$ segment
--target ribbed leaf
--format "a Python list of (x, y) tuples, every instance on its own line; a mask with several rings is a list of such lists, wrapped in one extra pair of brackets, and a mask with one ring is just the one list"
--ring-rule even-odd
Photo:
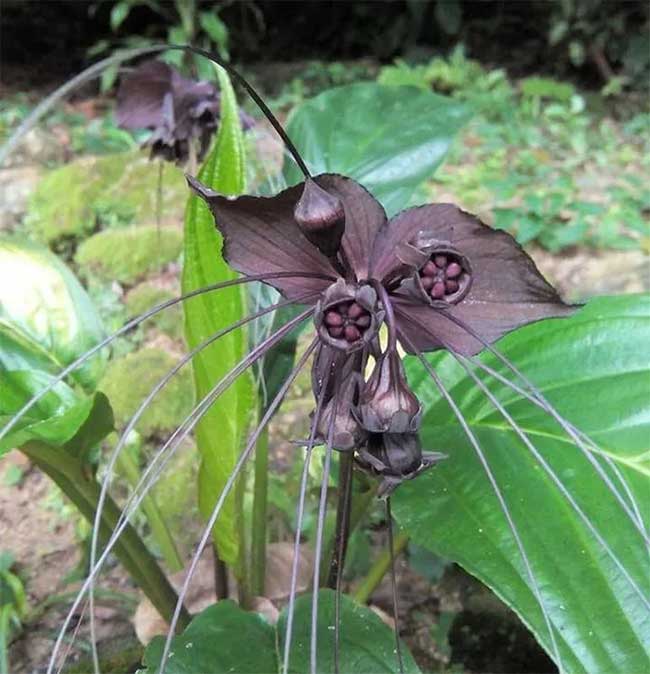
[[(636, 591), (519, 438), (474, 383), (448, 356), (431, 358), (481, 445), (517, 526), (553, 626), (564, 671), (608, 674), (650, 671), (650, 559), (643, 540), (594, 469), (549, 415), (489, 376), (489, 388), (519, 424), (610, 547), (637, 587)], [(499, 341), (498, 348), (540, 389), (566, 419), (588, 434), (623, 474), (646, 526), (650, 523), (650, 396), (650, 296), (596, 298), (570, 319), (551, 320), (531, 325)], [(426, 409), (422, 433), (423, 445), (450, 455), (437, 467), (398, 490), (393, 511), (402, 526), (419, 544), (455, 561), (489, 586), (523, 618), (550, 655), (554, 655), (548, 631), (511, 531), (485, 473), (457, 421), (420, 363), (411, 357), (408, 366), (410, 378)], [(514, 375), (488, 353), (481, 360), (512, 380)], [(627, 497), (618, 478), (606, 468), (619, 490)]]
[[(196, 437), (202, 460), (199, 478), (199, 505), (203, 516), (208, 517), (238, 457), (253, 403), (253, 390), (250, 376), (243, 375), (225, 392), (197, 426)], [(185, 223), (184, 264), (181, 287), (186, 292), (232, 278), (236, 276), (221, 257), (221, 237), (215, 228), (212, 216), (202, 200), (192, 194), (189, 201)], [(238, 194), (244, 190), (244, 148), (235, 96), (226, 74), (219, 68), (221, 92), (221, 122), (216, 143), (199, 174), (199, 180), (224, 194)], [(188, 346), (192, 348), (219, 330), (242, 318), (246, 311), (245, 293), (239, 286), (204, 294), (185, 303), (185, 327)], [(196, 400), (202, 399), (232, 367), (246, 355), (246, 332), (239, 329), (217, 341), (193, 360)], [(214, 537), (221, 558), (233, 567), (237, 567), (240, 545), (233, 494), (226, 502), (214, 531)]]

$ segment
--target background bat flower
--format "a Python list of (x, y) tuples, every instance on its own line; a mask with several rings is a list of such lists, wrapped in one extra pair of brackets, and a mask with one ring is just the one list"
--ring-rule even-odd
[[(120, 84), (117, 97), (116, 119), (119, 126), (129, 130), (150, 129), (152, 134), (145, 144), (151, 148), (151, 155), (180, 163), (187, 161), (192, 145), (199, 161), (204, 157), (219, 121), (220, 111), (219, 93), (212, 83), (205, 81), (196, 81), (183, 77), (176, 69), (161, 61), (151, 60), (143, 63), (125, 77)], [(249, 128), (254, 121), (247, 115), (240, 113), (244, 128)]]

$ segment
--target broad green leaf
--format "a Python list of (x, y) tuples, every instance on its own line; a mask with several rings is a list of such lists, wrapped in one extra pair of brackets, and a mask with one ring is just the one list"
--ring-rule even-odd
[[(446, 154), (455, 135), (469, 118), (468, 108), (451, 99), (412, 87), (386, 87), (373, 83), (358, 83), (328, 90), (300, 105), (291, 116), (287, 129), (291, 138), (313, 173), (338, 172), (360, 181), (382, 204), (390, 215), (406, 207), (420, 184), (432, 175)], [(298, 183), (303, 177), (293, 162), (286, 162), (285, 173), (288, 185)]]
[[(195, 674), (235, 672), (239, 674), (270, 674), (281, 671), (287, 615), (284, 610), (276, 627), (269, 626), (260, 615), (245, 612), (231, 601), (222, 601), (206, 609), (195, 618), (183, 634), (174, 638), (165, 670), (166, 674)], [(341, 607), (341, 636), (340, 671), (358, 674), (394, 673), (397, 669), (393, 632), (372, 611), (343, 595)], [(311, 597), (303, 596), (296, 601), (289, 673), (304, 674), (309, 673), (310, 649)], [(319, 595), (318, 646), (318, 672), (327, 673), (334, 671), (333, 656), (334, 634), (334, 592), (323, 589)], [(144, 661), (146, 668), (143, 674), (154, 674), (159, 666), (165, 640), (158, 636), (146, 649)], [(405, 673), (416, 673), (420, 671), (406, 648), (402, 646)]]
[[(340, 649), (340, 671), (358, 674), (392, 674), (398, 670), (393, 632), (377, 615), (365, 606), (359, 605), (343, 594), (341, 604)], [(307, 674), (310, 670), (310, 643), (312, 602), (311, 595), (301, 597), (296, 601), (289, 672), (293, 674)], [(317, 672), (325, 674), (334, 671), (334, 628), (335, 622), (334, 591), (322, 589), (319, 594), (318, 613), (318, 625)], [(406, 647), (401, 645), (405, 673), (415, 673), (420, 671)], [(278, 623), (280, 653), (283, 653), (287, 616), (285, 608)]]
[[(224, 392), (196, 428), (197, 443), (202, 459), (199, 477), (199, 505), (203, 516), (208, 517), (237, 460), (253, 406), (253, 391), (251, 377), (243, 375)], [(184, 262), (182, 277), (183, 293), (237, 277), (220, 255), (222, 242), (209, 210), (202, 200), (192, 194), (189, 200), (185, 223)], [(235, 96), (227, 76), (219, 69), (221, 92), (221, 123), (215, 145), (198, 176), (203, 183), (225, 194), (236, 194), (244, 191), (244, 161), (243, 142)], [(246, 311), (245, 291), (239, 286), (201, 295), (185, 303), (185, 327), (188, 346), (193, 348), (221, 329), (242, 318)], [(236, 330), (219, 340), (193, 359), (196, 400), (201, 400), (247, 353), (247, 339), (245, 330)], [(214, 531), (214, 538), (221, 558), (236, 569), (240, 544), (233, 493), (225, 504)]]
[[(31, 441), (38, 441), (54, 447), (61, 447), (78, 456), (83, 455), (113, 429), (112, 412), (106, 398), (101, 392), (91, 397), (84, 397), (76, 393), (63, 382), (59, 382), (32, 407), (0, 442), (0, 456), (13, 448), (19, 448)], [(0, 371), (0, 429), (4, 426), (12, 417), (31, 397), (53, 381), (53, 376), (41, 371)]]
[[(70, 270), (54, 255), (44, 248), (16, 239), (0, 238), (0, 367), (9, 370), (36, 369), (55, 374), (102, 339), (104, 334), (98, 313), (85, 291)], [(106, 355), (97, 354), (71, 374), (71, 379), (89, 388), (93, 388), (104, 368)]]
[[(564, 671), (594, 674), (650, 671), (650, 611), (547, 474), (473, 381), (447, 355), (430, 359), (476, 435), (511, 512), (534, 573), (554, 630)], [(650, 520), (650, 357), (650, 296), (629, 296), (594, 299), (570, 319), (544, 321), (524, 328), (498, 342), (498, 347), (542, 392), (559, 412), (592, 438), (623, 474), (646, 526)], [(411, 380), (426, 410), (421, 435), (425, 448), (445, 451), (449, 457), (437, 467), (398, 489), (393, 510), (402, 527), (422, 546), (457, 562), (485, 583), (522, 617), (550, 655), (554, 655), (545, 623), (515, 541), (485, 473), (457, 421), (419, 362), (411, 357), (407, 366)], [(650, 563), (642, 538), (590, 464), (550, 417), (493, 377), (484, 380), (534, 444), (613, 551), (647, 601), (650, 596)], [(480, 359), (512, 381), (513, 375), (489, 353)], [(621, 485), (610, 469), (606, 470), (621, 491)]]
[[(234, 672), (241, 674), (270, 674), (277, 671), (277, 655), (275, 649), (275, 629), (257, 614), (244, 612), (233, 601), (225, 600), (209, 607), (196, 616), (184, 632), (173, 639), (170, 654), (165, 667), (166, 674), (223, 674)], [(155, 674), (158, 670), (165, 642), (164, 637), (156, 637), (146, 649), (144, 658), (145, 674)]]

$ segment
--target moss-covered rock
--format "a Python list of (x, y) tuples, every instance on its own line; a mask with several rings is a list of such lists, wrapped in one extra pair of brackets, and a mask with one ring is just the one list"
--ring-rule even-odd
[[(134, 288), (127, 294), (125, 303), (129, 317), (133, 317), (145, 312), (155, 306), (173, 298), (177, 294), (166, 288), (162, 288), (154, 282), (143, 282)], [(146, 325), (154, 325), (162, 332), (176, 340), (182, 340), (184, 332), (182, 306), (176, 304), (157, 314), (148, 321)]]
[[(158, 196), (158, 166), (140, 153), (129, 152), (95, 157), (85, 157), (53, 170), (42, 179), (30, 200), (28, 212), (25, 223), (34, 236), (48, 245), (55, 245), (62, 240), (80, 237), (95, 230), (98, 226), (110, 226), (155, 221)], [(181, 223), (188, 193), (182, 171), (175, 167), (166, 165), (164, 169), (161, 209), (162, 220), (166, 223)]]
[[(169, 370), (173, 368), (177, 361), (165, 351), (155, 348), (145, 348), (110, 362), (98, 388), (108, 396), (114, 413), (117, 427), (122, 428), (127, 424), (144, 399)], [(191, 370), (189, 366), (181, 369), (155, 397), (135, 427), (145, 437), (170, 433), (182, 422), (192, 408), (193, 400), (193, 391)]]
[(159, 228), (154, 225), (145, 225), (138, 227), (132, 227), (106, 230), (93, 235), (80, 245), (75, 256), (75, 260), (84, 276), (93, 275), (104, 281), (116, 281), (128, 285), (132, 285), (163, 266), (179, 258), (182, 248), (182, 231), (173, 227), (163, 227)]

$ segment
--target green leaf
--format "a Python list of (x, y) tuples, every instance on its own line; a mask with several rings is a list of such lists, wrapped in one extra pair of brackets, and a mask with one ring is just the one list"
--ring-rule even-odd
[[(27, 412), (7, 435), (0, 440), (0, 456), (13, 448), (19, 448), (31, 441), (38, 441), (53, 447), (60, 447), (81, 456), (113, 429), (112, 411), (105, 396), (99, 392), (92, 397), (80, 396), (64, 383), (59, 382), (33, 406)], [(42, 371), (0, 371), (0, 429), (4, 426), (12, 417), (31, 397), (53, 381), (54, 377)]]
[[(373, 612), (345, 595), (341, 596), (340, 660), (340, 671), (361, 674), (391, 674), (398, 671), (393, 631)], [(297, 598), (293, 626), (292, 646), (289, 672), (295, 674), (305, 674), (310, 671), (310, 640), (312, 600), (310, 595)], [(322, 589), (319, 594), (318, 613), (318, 672), (334, 672), (334, 632), (335, 618), (334, 591)], [(406, 647), (402, 644), (402, 653), (405, 673), (415, 673), (420, 671)], [(285, 608), (278, 623), (280, 654), (283, 652), (287, 616)]]
[[(87, 294), (70, 270), (54, 255), (44, 248), (15, 239), (0, 238), (0, 369), (15, 370), (37, 369), (55, 374), (104, 338), (104, 333), (98, 313)], [(93, 388), (104, 369), (106, 356), (98, 353), (71, 374), (71, 379), (89, 388)]]
[[(451, 99), (412, 87), (383, 86), (373, 83), (359, 83), (328, 90), (300, 105), (291, 116), (287, 129), (290, 136), (313, 173), (338, 172), (353, 178), (362, 184), (380, 200), (390, 215), (406, 207), (418, 186), (432, 175), (446, 154), (455, 135), (470, 117), (467, 108)], [(285, 174), (288, 185), (298, 182), (302, 177), (294, 163), (285, 164)]]
[[(276, 627), (269, 626), (260, 615), (245, 612), (232, 601), (222, 601), (206, 609), (195, 618), (183, 634), (174, 638), (165, 670), (167, 674), (194, 674), (235, 672), (243, 674), (251, 674), (279, 672), (282, 660), (287, 617), (285, 608)], [(366, 606), (360, 606), (344, 595), (341, 604), (341, 638), (340, 671), (367, 674), (393, 673), (397, 670), (393, 632)], [(309, 655), (311, 612), (311, 596), (298, 598), (295, 608), (292, 650), (289, 671), (293, 674), (309, 672)], [(319, 595), (318, 646), (318, 672), (334, 672), (333, 659), (334, 631), (334, 592), (323, 589)], [(146, 668), (143, 674), (154, 674), (159, 666), (164, 644), (163, 637), (156, 637), (146, 649), (144, 661)], [(405, 673), (416, 673), (420, 671), (406, 648), (402, 646)]]
[(134, 3), (125, 0), (116, 3), (111, 10), (110, 17), (110, 25), (112, 31), (116, 32), (124, 21), (128, 16)]
[[(243, 375), (224, 392), (196, 428), (196, 439), (202, 459), (199, 481), (199, 505), (202, 515), (208, 517), (237, 460), (253, 406), (253, 390), (251, 377)], [(222, 241), (207, 207), (201, 199), (192, 195), (189, 200), (185, 223), (184, 264), (182, 278), (183, 293), (237, 277), (220, 255)], [(227, 76), (218, 69), (221, 91), (221, 124), (215, 145), (198, 176), (203, 183), (223, 193), (236, 195), (244, 190), (244, 148), (235, 96)], [(245, 291), (240, 287), (233, 287), (199, 296), (184, 304), (186, 339), (191, 349), (219, 330), (241, 319), (246, 313)], [(201, 400), (229, 370), (247, 354), (246, 331), (239, 329), (220, 339), (192, 360), (197, 401)], [(234, 494), (230, 495), (224, 506), (214, 531), (214, 537), (221, 558), (236, 569), (241, 545)]]
[[(275, 650), (275, 629), (257, 614), (244, 612), (233, 601), (225, 600), (209, 607), (194, 618), (183, 634), (174, 638), (165, 669), (166, 674), (223, 674), (234, 672), (245, 674), (269, 674), (277, 671), (277, 656)], [(158, 670), (165, 642), (164, 637), (156, 637), (146, 649), (144, 659), (145, 669), (143, 674), (155, 674)]]
[[(519, 438), (465, 372), (446, 355), (430, 359), (476, 435), (511, 511), (539, 586), (554, 630), (565, 672), (603, 673), (648, 671), (650, 667), (650, 613), (608, 555)], [(624, 476), (646, 523), (650, 520), (650, 409), (648, 402), (650, 323), (650, 296), (627, 296), (595, 299), (570, 319), (545, 321), (525, 327), (500, 341), (498, 347), (541, 391), (564, 417), (590, 436)], [(426, 411), (421, 434), (424, 446), (450, 455), (439, 466), (397, 490), (394, 511), (399, 523), (417, 543), (456, 562), (489, 586), (517, 612), (552, 656), (550, 639), (528, 575), (507, 522), (482, 467), (452, 413), (419, 363), (410, 358), (407, 370)], [(640, 535), (588, 461), (546, 413), (489, 376), (487, 385), (525, 432), (606, 541), (646, 598), (650, 596), (650, 577), (647, 552)], [(512, 374), (489, 353), (480, 360), (512, 380)]]
[(228, 58), (228, 31), (226, 26), (215, 11), (206, 11), (199, 14), (199, 22), (201, 27), (217, 47), (222, 57)]

